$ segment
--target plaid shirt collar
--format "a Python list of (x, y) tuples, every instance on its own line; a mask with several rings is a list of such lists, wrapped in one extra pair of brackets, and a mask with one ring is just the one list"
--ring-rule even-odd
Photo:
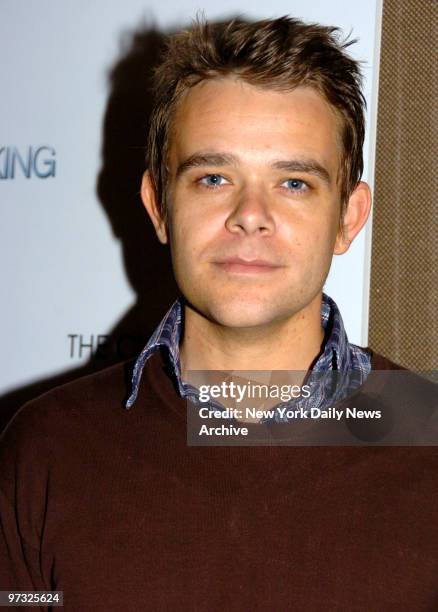
[[(346, 373), (353, 371), (357, 374), (360, 382), (364, 381), (371, 369), (370, 355), (364, 349), (349, 343), (340, 313), (336, 304), (330, 297), (323, 293), (322, 300), (321, 315), (322, 325), (325, 331), (325, 342), (323, 350), (312, 368), (312, 372), (323, 372), (334, 370)], [(179, 394), (182, 398), (186, 398), (193, 393), (193, 388), (182, 380), (180, 363), (179, 350), (183, 324), (184, 298), (180, 296), (173, 304), (156, 329), (137, 359), (133, 371), (131, 393), (125, 405), (129, 409), (134, 403), (138, 394), (143, 369), (150, 356), (163, 348), (167, 355), (171, 373), (175, 380)]]

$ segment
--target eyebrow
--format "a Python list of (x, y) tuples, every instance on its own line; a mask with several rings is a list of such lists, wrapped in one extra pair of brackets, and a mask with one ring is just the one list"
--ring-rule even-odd
[[(178, 165), (176, 173), (177, 178), (190, 169), (198, 167), (213, 166), (229, 166), (238, 164), (238, 159), (234, 154), (217, 152), (212, 153), (207, 152), (203, 153), (195, 153), (190, 156), (180, 164)], [(277, 170), (281, 170), (289, 172), (302, 172), (314, 175), (318, 177), (329, 186), (331, 183), (331, 178), (327, 169), (314, 159), (306, 158), (299, 158), (288, 160), (277, 160), (272, 162), (271, 167)]]
[(176, 178), (185, 172), (192, 168), (199, 167), (210, 166), (237, 165), (237, 159), (234, 155), (225, 153), (195, 153), (189, 157), (178, 166), (176, 174)]

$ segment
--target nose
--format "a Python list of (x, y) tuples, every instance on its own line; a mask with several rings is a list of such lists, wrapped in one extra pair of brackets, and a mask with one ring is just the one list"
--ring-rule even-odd
[(275, 226), (273, 217), (269, 208), (267, 199), (263, 193), (254, 189), (248, 189), (241, 192), (238, 197), (231, 212), (228, 216), (225, 223), (226, 228), (232, 233), (243, 234), (258, 234), (269, 235), (273, 233)]

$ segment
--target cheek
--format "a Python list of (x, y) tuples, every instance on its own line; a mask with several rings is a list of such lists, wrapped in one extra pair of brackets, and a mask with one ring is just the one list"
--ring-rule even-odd
[(319, 251), (325, 247), (329, 249), (335, 239), (336, 234), (332, 220), (319, 215), (313, 217), (309, 216), (278, 223), (279, 233), (284, 241), (289, 244), (306, 251)]
[(336, 227), (332, 219), (327, 217), (322, 219), (320, 215), (317, 219), (308, 219), (304, 222), (290, 226), (290, 230), (287, 235), (286, 240), (283, 244), (288, 244), (291, 256), (291, 261), (296, 260), (303, 275), (309, 278), (309, 280), (315, 276), (319, 278), (320, 274), (326, 274), (330, 265), (332, 258), (336, 235)]
[(187, 206), (184, 212), (176, 210), (169, 225), (171, 246), (174, 260), (183, 264), (190, 264), (194, 266), (197, 261), (214, 238), (216, 229), (216, 224), (211, 220), (192, 211)]
[(313, 238), (320, 244), (326, 245), (328, 249), (332, 249), (336, 238), (338, 227), (338, 217), (336, 213), (336, 202), (330, 202), (321, 210), (319, 214), (316, 214), (309, 224)]
[(192, 207), (187, 205), (181, 210), (176, 209), (173, 218), (173, 233), (176, 239), (182, 244), (188, 243), (201, 249), (201, 244), (205, 244), (209, 241), (221, 236), (221, 233), (226, 231), (225, 228), (226, 215), (224, 211), (212, 210), (208, 211), (197, 206)]

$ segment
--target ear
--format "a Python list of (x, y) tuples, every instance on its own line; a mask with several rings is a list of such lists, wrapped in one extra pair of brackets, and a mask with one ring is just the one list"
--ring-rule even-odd
[(146, 171), (143, 176), (141, 188), (141, 196), (143, 204), (154, 226), (158, 239), (162, 244), (166, 244), (168, 240), (166, 223), (162, 217), (157, 202), (155, 189), (153, 185), (149, 171)]
[(340, 223), (340, 228), (337, 235), (334, 248), (334, 254), (339, 255), (345, 253), (356, 236), (365, 224), (369, 215), (371, 207), (371, 194), (369, 186), (364, 182), (359, 182), (351, 194), (344, 213)]

